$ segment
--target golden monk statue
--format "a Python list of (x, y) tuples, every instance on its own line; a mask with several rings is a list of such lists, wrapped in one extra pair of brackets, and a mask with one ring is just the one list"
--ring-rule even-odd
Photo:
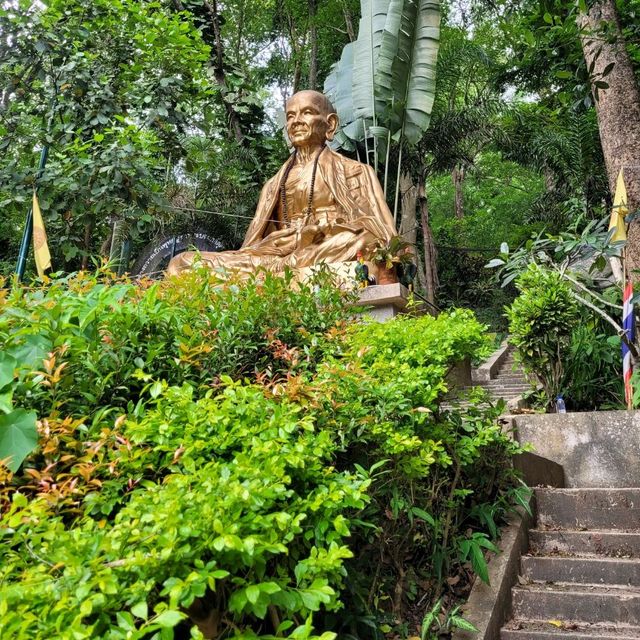
[[(356, 260), (359, 252), (366, 257), (377, 244), (388, 242), (397, 233), (377, 177), (371, 167), (338, 154), (325, 145), (332, 139), (338, 126), (338, 117), (329, 100), (322, 94), (315, 91), (300, 91), (286, 103), (286, 129), (295, 151), (276, 175), (267, 182), (262, 190), (255, 216), (248, 229), (241, 250), (200, 253), (202, 262), (211, 269), (222, 269), (249, 274), (262, 267), (274, 272), (282, 272), (288, 267), (297, 271), (321, 263), (342, 263)], [(168, 264), (167, 273), (173, 275), (189, 268), (194, 260), (194, 251), (176, 255)]]

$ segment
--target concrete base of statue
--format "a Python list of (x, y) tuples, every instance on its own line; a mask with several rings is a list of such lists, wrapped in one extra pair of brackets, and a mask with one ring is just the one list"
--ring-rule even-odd
[[(368, 317), (379, 322), (384, 322), (409, 311), (409, 304), (411, 300), (411, 292), (404, 286), (398, 282), (390, 284), (376, 285), (360, 288), (357, 306), (365, 307), (366, 311), (360, 315), (364, 318)], [(297, 275), (298, 280), (305, 280), (312, 276), (315, 271), (322, 268), (328, 268), (337, 277), (337, 281), (350, 288), (356, 286), (356, 262), (344, 262), (342, 263), (330, 263), (298, 270)], [(412, 302), (411, 309), (412, 313), (420, 315), (428, 312), (426, 306), (416, 297)], [(371, 263), (367, 262), (370, 273), (376, 274), (377, 267)]]
[[(362, 317), (369, 317), (380, 322), (384, 322), (394, 318), (396, 316), (407, 312), (411, 295), (410, 291), (400, 283), (369, 286), (361, 290), (358, 303), (358, 306), (363, 306), (367, 308)], [(411, 306), (411, 311), (420, 315), (427, 312), (423, 304), (415, 304)]]

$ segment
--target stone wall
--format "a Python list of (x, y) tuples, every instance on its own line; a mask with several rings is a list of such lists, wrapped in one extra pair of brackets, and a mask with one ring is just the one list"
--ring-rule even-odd
[(524, 415), (512, 417), (518, 442), (531, 444), (535, 453), (561, 465), (564, 469), (565, 487), (640, 487), (640, 411), (601, 411), (580, 413)]

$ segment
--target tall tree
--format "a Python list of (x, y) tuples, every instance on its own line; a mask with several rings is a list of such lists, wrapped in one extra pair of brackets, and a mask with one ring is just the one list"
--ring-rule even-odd
[(309, 74), (308, 89), (315, 90), (317, 86), (318, 66), (318, 38), (316, 21), (317, 19), (317, 0), (308, 0), (309, 20)]
[[(630, 207), (633, 212), (640, 208), (640, 92), (629, 54), (627, 50), (614, 0), (599, 0), (591, 5), (587, 11), (579, 15), (578, 22), (581, 29), (581, 42), (590, 76), (599, 126), (600, 137), (609, 179), (610, 191), (614, 194), (617, 177), (620, 169), (624, 170)], [(640, 221), (634, 221), (629, 229), (627, 252), (629, 269), (638, 271), (634, 274), (634, 280), (640, 280)]]
[(52, 0), (25, 11), (22, 3), (4, 3), (0, 9), (0, 37), (4, 41), (0, 55), (0, 85), (5, 87), (0, 132), (1, 136), (0, 183), (4, 215), (23, 220), (36, 177), (36, 150), (46, 144), (50, 147), (50, 158), (44, 177), (39, 181), (41, 205), (49, 230), (53, 234), (54, 264), (59, 268), (66, 264), (71, 268), (88, 265), (89, 256), (97, 254), (113, 219), (126, 220), (134, 234), (143, 230), (153, 220), (147, 209), (159, 198), (167, 157), (181, 157), (181, 138), (194, 114), (200, 109), (208, 88), (205, 64), (208, 50), (186, 16), (171, 15), (155, 2), (116, 3), (100, 0), (91, 3)]

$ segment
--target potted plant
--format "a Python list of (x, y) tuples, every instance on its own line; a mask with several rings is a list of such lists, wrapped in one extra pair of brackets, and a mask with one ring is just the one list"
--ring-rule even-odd
[(405, 241), (399, 236), (394, 236), (386, 243), (377, 245), (374, 249), (370, 257), (371, 261), (377, 266), (377, 284), (381, 285), (394, 283), (398, 282), (398, 275), (396, 269), (397, 265), (404, 265), (412, 263), (414, 258), (410, 250), (411, 245)]

